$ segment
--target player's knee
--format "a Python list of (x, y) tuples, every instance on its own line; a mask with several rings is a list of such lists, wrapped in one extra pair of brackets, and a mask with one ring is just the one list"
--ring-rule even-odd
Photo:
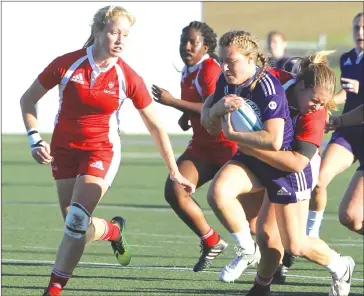
[(227, 196), (228, 188), (224, 188), (224, 184), (214, 184), (214, 186), (210, 186), (208, 193), (207, 201), (211, 208), (216, 209), (220, 209), (224, 208), (225, 205), (227, 200)]
[(320, 192), (321, 191), (326, 190), (326, 189), (328, 185), (329, 181), (326, 175), (328, 175), (324, 172), (320, 172), (315, 189), (313, 190), (318, 191), (319, 194)]
[(302, 257), (305, 255), (305, 251), (304, 244), (301, 243), (297, 241), (293, 241), (284, 246), (285, 251), (289, 254), (296, 257)]
[(275, 246), (280, 244), (280, 242), (277, 238), (277, 236), (270, 232), (264, 229), (261, 229), (257, 228), (256, 235), (256, 239), (259, 246), (259, 248), (263, 249), (274, 248)]
[(75, 202), (73, 202), (70, 207), (67, 215), (65, 221), (65, 231), (64, 229), (65, 234), (71, 237), (79, 239), (83, 237), (86, 233), (86, 231), (90, 223), (90, 215), (86, 209), (80, 204)]
[(174, 182), (168, 178), (166, 182), (165, 187), (164, 193), (165, 199), (170, 205), (174, 204), (179, 203), (185, 198), (189, 195), (179, 183)]

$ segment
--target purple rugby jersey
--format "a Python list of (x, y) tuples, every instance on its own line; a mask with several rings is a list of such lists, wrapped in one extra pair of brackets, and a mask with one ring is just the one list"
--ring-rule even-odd
[[(288, 149), (293, 139), (294, 131), (290, 115), (288, 103), (285, 92), (280, 82), (273, 75), (266, 71), (264, 73), (260, 80), (256, 84), (254, 90), (250, 92), (249, 87), (256, 77), (255, 75), (248, 81), (241, 85), (234, 85), (228, 84), (223, 73), (218, 79), (214, 96), (213, 103), (215, 103), (227, 94), (235, 94), (244, 98), (249, 105), (254, 109), (262, 123), (270, 119), (279, 118), (283, 118), (285, 121), (283, 143), (281, 149)], [(257, 76), (260, 70), (258, 68), (256, 74)]]

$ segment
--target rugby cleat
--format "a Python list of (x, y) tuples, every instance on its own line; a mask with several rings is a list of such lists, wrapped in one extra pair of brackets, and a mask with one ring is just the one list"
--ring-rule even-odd
[(350, 257), (348, 256), (344, 256), (346, 257), (342, 257), (342, 259), (346, 264), (347, 269), (344, 275), (341, 279), (337, 279), (336, 274), (332, 274), (332, 283), (329, 292), (329, 296), (348, 296), (350, 292), (350, 288), (351, 284), (352, 276), (354, 270), (355, 264), (354, 260)]
[(268, 296), (270, 292), (270, 285), (264, 286), (259, 285), (255, 284), (254, 285), (245, 296)]
[(121, 265), (126, 266), (130, 263), (131, 259), (131, 252), (130, 247), (127, 242), (125, 236), (125, 227), (126, 221), (122, 217), (116, 216), (110, 222), (116, 225), (117, 225), (120, 230), (120, 234), (119, 238), (115, 241), (111, 241), (111, 246), (116, 257), (118, 261)]
[(282, 264), (280, 264), (277, 269), (274, 275), (272, 283), (275, 284), (284, 284), (286, 280), (286, 278), (288, 271), (288, 267), (287, 267)]
[(194, 272), (197, 272), (202, 271), (206, 269), (210, 266), (211, 266), (213, 260), (227, 248), (228, 244), (227, 242), (226, 242), (222, 239), (220, 239), (218, 243), (214, 246), (212, 247), (208, 247), (204, 245), (201, 244), (201, 251), (202, 253), (198, 261), (195, 265), (193, 269)]
[(259, 263), (261, 256), (258, 245), (255, 242), (255, 252), (252, 254), (247, 253), (245, 250), (238, 246), (234, 248), (237, 256), (227, 265), (221, 270), (219, 277), (220, 280), (226, 282), (233, 282), (241, 276), (241, 275), (248, 267), (253, 266)]

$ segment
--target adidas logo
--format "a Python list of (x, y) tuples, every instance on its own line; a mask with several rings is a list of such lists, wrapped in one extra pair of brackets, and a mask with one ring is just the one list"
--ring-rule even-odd
[(352, 63), (349, 57), (348, 57), (346, 61), (344, 62), (343, 66), (352, 65)]
[(82, 84), (84, 84), (84, 81), (81, 73), (74, 75), (71, 79), (71, 81)]
[(102, 161), (97, 161), (95, 162), (90, 164), (90, 167), (92, 167), (102, 170), (104, 170)]
[(277, 193), (277, 195), (283, 195), (288, 196), (286, 195), (290, 196), (291, 194), (291, 193), (287, 191), (283, 186)]

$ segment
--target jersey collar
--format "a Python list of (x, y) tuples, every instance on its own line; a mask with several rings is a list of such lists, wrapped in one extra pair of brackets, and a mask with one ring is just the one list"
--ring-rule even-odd
[(356, 46), (355, 51), (357, 56), (356, 60), (356, 64), (359, 64), (362, 58), (363, 58), (364, 52), (363, 50), (359, 52), (359, 50)]
[(199, 67), (202, 62), (210, 57), (208, 54), (205, 54), (198, 63), (197, 62), (194, 66), (188, 67), (189, 66), (184, 66), (184, 67), (183, 71), (188, 73), (192, 73), (193, 72)]
[(240, 93), (243, 88), (249, 87), (252, 83), (257, 77), (258, 73), (258, 69), (259, 70), (261, 69), (258, 67), (256, 67), (255, 71), (251, 78), (250, 78), (242, 84), (240, 84), (237, 88), (237, 93)]
[(90, 64), (93, 70), (96, 74), (100, 74), (101, 72), (105, 72), (107, 71), (115, 65), (118, 59), (119, 58), (112, 59), (107, 68), (100, 68), (96, 63), (93, 56), (93, 51), (94, 45), (92, 45), (87, 48), (87, 56)]

